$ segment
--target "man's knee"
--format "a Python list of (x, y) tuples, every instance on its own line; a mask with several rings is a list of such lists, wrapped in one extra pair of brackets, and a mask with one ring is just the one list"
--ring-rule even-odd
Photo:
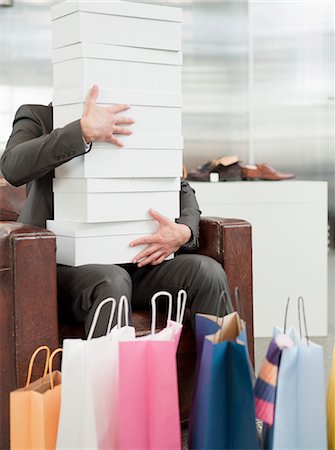
[(113, 265), (91, 265), (86, 267), (84, 272), (82, 274), (85, 278), (85, 282), (81, 289), (77, 289), (77, 292), (73, 302), (72, 310), (76, 319), (80, 321), (85, 320), (87, 316), (92, 309), (95, 310), (99, 303), (106, 298), (111, 297), (115, 299), (118, 304), (121, 295), (126, 295), (130, 302), (132, 287), (132, 283), (131, 278), (127, 271), (121, 267)]
[[(86, 334), (88, 334), (96, 309), (103, 300), (109, 297), (114, 298), (116, 302), (116, 306), (117, 308), (122, 295), (126, 296), (129, 302), (128, 304), (129, 308), (127, 315), (131, 312), (130, 304), (132, 289), (132, 281), (130, 276), (126, 270), (119, 266), (96, 266), (95, 283), (90, 296), (85, 300), (89, 306), (86, 310), (85, 325)], [(108, 323), (111, 310), (111, 305), (105, 305), (101, 311), (94, 333), (94, 337), (100, 336), (106, 333)], [(112, 322), (113, 326), (116, 325), (117, 311), (116, 309)], [(123, 315), (122, 323), (124, 323), (124, 313)], [(83, 297), (85, 298), (85, 293), (83, 293)]]
[(196, 278), (204, 282), (213, 283), (224, 284), (226, 280), (226, 276), (224, 271), (221, 265), (214, 259), (204, 255), (192, 254), (193, 255), (188, 255), (185, 261), (186, 265)]
[(223, 303), (220, 299), (222, 292), (225, 291), (229, 295), (228, 285), (226, 275), (221, 265), (214, 259), (204, 255), (188, 255), (188, 259), (183, 262), (188, 266), (191, 271), (188, 279), (190, 306), (192, 313), (199, 313), (222, 315), (224, 311)]
[[(92, 276), (92, 283), (97, 287), (103, 285), (112, 291), (121, 292), (123, 288), (127, 290), (131, 289), (131, 278), (127, 271), (121, 267), (116, 265), (92, 265), (91, 278)], [(125, 295), (128, 292), (124, 292)]]

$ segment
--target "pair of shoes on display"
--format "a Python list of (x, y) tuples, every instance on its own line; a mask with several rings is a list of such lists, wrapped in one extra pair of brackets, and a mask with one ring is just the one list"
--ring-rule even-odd
[(275, 169), (268, 164), (262, 163), (263, 164), (249, 165), (241, 165), (241, 172), (243, 180), (264, 180), (275, 181), (286, 180), (294, 178), (294, 174), (290, 173), (286, 173), (280, 172)]
[(295, 175), (291, 173), (285, 173), (278, 171), (268, 164), (263, 163), (252, 165), (244, 165), (239, 162), (239, 158), (234, 155), (230, 156), (224, 156), (218, 159), (215, 159), (204, 164), (193, 171), (187, 174), (185, 165), (183, 171), (185, 179), (192, 181), (225, 181), (258, 180), (278, 181), (291, 179), (295, 177)]
[(187, 176), (187, 180), (194, 181), (242, 181), (241, 168), (239, 162), (239, 157), (235, 156), (225, 156), (215, 160), (210, 161), (199, 167), (198, 167), (196, 171), (190, 172)]

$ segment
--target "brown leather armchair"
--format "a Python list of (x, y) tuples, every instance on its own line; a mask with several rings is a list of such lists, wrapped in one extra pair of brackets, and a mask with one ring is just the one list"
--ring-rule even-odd
[[(56, 282), (55, 235), (50, 231), (15, 222), (25, 200), (25, 187), (14, 188), (0, 177), (0, 308), (1, 350), (0, 357), (1, 377), (0, 382), (1, 401), (1, 441), (0, 446), (2, 450), (9, 448), (9, 392), (24, 384), (29, 360), (33, 351), (40, 345), (47, 345), (52, 349), (58, 347), (64, 337), (84, 336), (83, 325), (74, 323), (59, 323), (57, 311)], [(238, 285), (247, 324), (249, 349), (252, 362), (254, 353), (253, 336), (252, 256), (251, 235), (251, 225), (244, 220), (215, 218), (202, 218), (200, 225), (200, 247), (196, 252), (210, 256), (219, 262), (225, 269), (231, 291)], [(178, 363), (181, 417), (183, 421), (187, 420), (191, 401), (193, 378), (195, 363), (195, 345), (189, 318), (186, 318), (182, 337), (178, 352)], [(150, 312), (133, 312), (133, 323), (139, 335), (150, 333)], [(40, 376), (43, 367), (37, 367), (36, 376)]]

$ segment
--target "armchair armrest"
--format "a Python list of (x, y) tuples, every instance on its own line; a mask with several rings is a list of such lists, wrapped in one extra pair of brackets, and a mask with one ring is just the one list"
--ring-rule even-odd
[[(9, 392), (24, 384), (26, 380), (27, 370), (30, 358), (33, 351), (42, 344), (47, 344), (52, 350), (58, 346), (58, 331), (56, 285), (55, 237), (50, 231), (31, 226), (13, 222), (0, 222), (0, 311), (1, 347), (0, 356), (1, 378), (1, 423), (5, 425), (9, 423), (8, 398)], [(40, 361), (40, 366), (36, 371), (36, 375), (40, 376), (44, 365)], [(3, 432), (7, 435), (8, 427), (4, 425)], [(8, 442), (8, 436), (2, 436), (4, 442)]]
[(203, 217), (200, 222), (200, 247), (196, 252), (212, 257), (222, 265), (226, 273), (228, 280), (230, 292), (233, 293), (236, 286), (239, 288), (239, 294), (242, 305), (242, 313), (246, 322), (248, 339), (249, 353), (253, 364), (254, 362), (253, 304), (252, 263), (252, 251), (251, 226), (248, 222), (238, 219), (228, 219), (213, 217)]

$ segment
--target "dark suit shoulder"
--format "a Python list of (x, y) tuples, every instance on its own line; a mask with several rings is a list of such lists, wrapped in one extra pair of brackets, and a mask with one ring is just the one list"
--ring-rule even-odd
[(51, 105), (26, 104), (20, 107), (15, 115), (14, 124), (18, 121), (24, 119), (32, 120), (37, 125), (41, 126), (41, 134), (49, 133), (52, 129), (53, 119), (53, 109)]

